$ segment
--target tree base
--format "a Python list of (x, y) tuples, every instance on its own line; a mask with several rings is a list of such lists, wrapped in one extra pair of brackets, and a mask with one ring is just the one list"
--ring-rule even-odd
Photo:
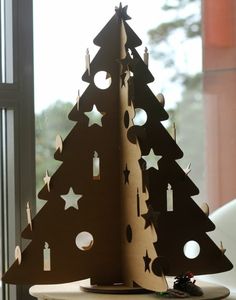
[(81, 291), (86, 292), (94, 293), (107, 294), (142, 294), (151, 293), (153, 292), (149, 291), (137, 286), (138, 287), (130, 287), (126, 286), (123, 284), (116, 284), (112, 285), (102, 286), (98, 285), (80, 285), (80, 287)]

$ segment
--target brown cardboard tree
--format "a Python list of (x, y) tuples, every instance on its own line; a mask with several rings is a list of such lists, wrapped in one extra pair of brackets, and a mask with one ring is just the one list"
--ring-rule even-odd
[[(146, 65), (141, 58), (135, 48), (142, 43), (126, 22), (129, 18), (127, 8), (120, 5), (115, 14), (95, 39), (94, 42), (100, 49), (82, 77), (89, 85), (70, 113), (68, 118), (77, 122), (63, 142), (59, 143), (55, 158), (63, 163), (51, 177), (46, 176), (45, 184), (38, 197), (48, 201), (34, 218), (21, 237), (32, 240), (22, 253), (22, 259), (17, 259), (4, 276), (3, 280), (8, 283), (25, 284), (60, 283), (90, 278), (93, 284), (103, 285), (119, 283), (124, 283), (129, 286), (136, 284), (146, 289), (163, 292), (167, 287), (164, 275), (177, 275), (182, 272), (190, 270), (197, 274), (220, 272), (231, 269), (232, 265), (217, 246), (207, 237), (206, 232), (214, 229), (214, 225), (190, 197), (199, 191), (175, 161), (183, 156), (182, 151), (160, 122), (169, 117), (147, 85), (153, 78)], [(184, 245), (190, 240), (195, 240), (200, 246), (200, 254), (194, 259), (187, 258), (184, 254)], [(105, 88), (95, 84), (97, 73), (105, 71), (108, 84)], [(137, 109), (145, 110), (148, 119), (141, 125), (135, 122)], [(153, 165), (148, 158), (152, 156), (156, 160)]]

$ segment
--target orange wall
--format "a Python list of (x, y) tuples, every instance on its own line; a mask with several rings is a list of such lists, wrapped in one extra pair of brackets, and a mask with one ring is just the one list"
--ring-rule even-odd
[(202, 0), (203, 10), (203, 25), (202, 29), (203, 35), (203, 70), (204, 94), (206, 118), (206, 150), (207, 172), (207, 178), (208, 200), (211, 210), (215, 209), (236, 197), (236, 0)]

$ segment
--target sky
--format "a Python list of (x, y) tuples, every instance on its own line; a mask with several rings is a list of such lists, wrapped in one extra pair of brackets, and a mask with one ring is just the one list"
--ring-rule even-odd
[[(34, 52), (35, 84), (35, 111), (38, 113), (57, 100), (67, 101), (75, 103), (78, 90), (79, 88), (81, 94), (86, 87), (81, 78), (85, 70), (85, 53), (87, 48), (89, 48), (91, 60), (97, 52), (99, 48), (93, 44), (93, 39), (101, 30), (114, 14), (114, 8), (119, 5), (119, 1), (109, 0), (101, 0), (97, 1), (91, 0), (82, 1), (76, 0), (34, 0)], [(146, 0), (145, 2), (134, 0), (127, 0), (121, 4), (128, 5), (128, 13), (131, 17), (129, 24), (143, 42), (143, 45), (137, 48), (141, 56), (146, 45), (149, 49), (147, 32), (166, 20), (167, 16), (161, 10), (161, 5), (164, 0)], [(156, 80), (150, 86), (155, 94), (165, 91), (165, 97), (167, 101), (167, 106), (174, 106), (179, 95), (176, 97), (179, 92), (179, 87), (177, 86), (167, 89), (166, 84), (171, 70), (164, 70), (162, 65), (150, 56), (149, 68)], [(195, 68), (199, 68), (200, 58), (195, 61)]]

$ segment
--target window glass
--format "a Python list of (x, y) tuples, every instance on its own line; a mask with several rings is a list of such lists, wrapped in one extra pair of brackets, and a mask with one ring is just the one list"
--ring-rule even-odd
[(12, 0), (1, 0), (0, 3), (0, 26), (1, 32), (0, 37), (0, 48), (1, 58), (0, 56), (1, 64), (0, 62), (1, 68), (0, 76), (1, 80), (1, 83), (13, 83), (13, 32), (12, 11), (13, 13), (12, 6)]

